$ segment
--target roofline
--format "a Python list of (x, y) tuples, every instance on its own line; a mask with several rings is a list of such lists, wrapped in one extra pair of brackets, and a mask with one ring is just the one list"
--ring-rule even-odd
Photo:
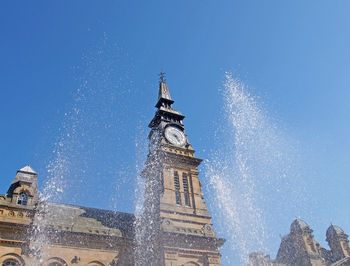
[(107, 209), (103, 209), (91, 207), (84, 206), (78, 205), (69, 204), (65, 203), (54, 202), (48, 201), (42, 201), (38, 203), (46, 203), (53, 204), (57, 206), (65, 206), (70, 207), (81, 208), (93, 210), (100, 210), (112, 212), (117, 213), (123, 214), (136, 217), (136, 215), (132, 213), (130, 213), (118, 211)]

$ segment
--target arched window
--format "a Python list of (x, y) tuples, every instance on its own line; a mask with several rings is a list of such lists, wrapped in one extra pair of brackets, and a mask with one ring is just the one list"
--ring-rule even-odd
[(28, 196), (27, 193), (23, 192), (21, 192), (18, 197), (18, 199), (17, 204), (20, 205), (25, 205), (23, 206), (27, 205), (28, 200)]
[[(58, 257), (53, 257), (49, 259), (45, 265), (52, 266), (68, 266), (68, 264), (62, 259)], [(72, 262), (73, 264), (73, 261)]]
[(21, 265), (17, 262), (13, 260), (8, 260), (4, 262), (3, 262), (2, 266), (18, 266)]
[(177, 171), (175, 171), (174, 174), (174, 180), (175, 192), (176, 204), (182, 205), (181, 204), (181, 198), (180, 189), (179, 176)]

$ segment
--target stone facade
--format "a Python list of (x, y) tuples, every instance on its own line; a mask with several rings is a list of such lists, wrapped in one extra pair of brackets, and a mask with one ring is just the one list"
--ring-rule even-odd
[[(142, 174), (146, 181), (145, 212), (141, 218), (131, 214), (57, 203), (40, 201), (38, 194), (37, 174), (29, 165), (18, 171), (7, 193), (0, 196), (0, 265), (6, 266), (41, 265), (53, 266), (76, 265), (102, 266), (129, 265), (191, 265), (216, 266), (221, 265), (219, 247), (223, 245), (224, 239), (218, 238), (212, 224), (210, 215), (204, 200), (198, 169), (201, 159), (195, 158), (194, 151), (187, 138), (182, 121), (185, 117), (179, 112), (174, 110), (172, 106), (174, 102), (171, 98), (165, 81), (162, 79), (159, 86), (159, 93), (156, 113), (149, 126), (151, 130), (149, 135), (150, 149), (145, 168)], [(141, 232), (142, 237), (137, 239), (135, 235)]]
[(280, 247), (277, 254), (276, 259), (272, 260), (269, 256), (259, 252), (251, 253), (249, 257), (250, 262), (249, 266), (290, 266), (294, 265), (311, 266), (326, 266), (330, 265), (335, 266), (346, 265), (350, 265), (350, 249), (348, 237), (341, 228), (335, 225), (331, 225), (327, 230), (326, 235), (326, 239), (330, 247), (330, 251), (324, 248), (315, 240), (311, 229), (307, 223), (299, 219), (297, 219), (291, 224), (290, 233), (282, 238), (281, 241)]

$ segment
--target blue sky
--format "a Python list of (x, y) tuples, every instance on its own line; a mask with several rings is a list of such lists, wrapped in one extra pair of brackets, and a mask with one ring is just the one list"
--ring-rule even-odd
[[(57, 152), (63, 153), (66, 159), (67, 189), (60, 201), (103, 208), (115, 208), (132, 213), (134, 207), (132, 194), (135, 187), (137, 167), (142, 167), (147, 126), (153, 115), (157, 92), (158, 73), (164, 69), (172, 96), (176, 101), (175, 107), (186, 115), (185, 124), (187, 134), (199, 157), (209, 159), (211, 150), (218, 148), (210, 140), (215, 134), (215, 125), (222, 120), (222, 100), (220, 92), (226, 71), (230, 71), (247, 85), (252, 95), (256, 96), (261, 107), (277, 124), (281, 131), (296, 143), (302, 163), (297, 174), (303, 178), (308, 191), (304, 209), (299, 213), (283, 210), (286, 218), (273, 225), (277, 233), (286, 234), (295, 216), (300, 216), (310, 223), (317, 239), (324, 245), (325, 231), (331, 221), (350, 233), (348, 194), (350, 165), (350, 104), (350, 74), (350, 19), (348, 12), (350, 5), (349, 1), (261, 1), (255, 0), (233, 1), (90, 1), (7, 1), (1, 3), (0, 14), (0, 90), (2, 102), (0, 106), (0, 156), (2, 176), (0, 180), (0, 192), (5, 193), (17, 170), (29, 162), (38, 173), (41, 187), (50, 174), (46, 172), (57, 162)], [(279, 238), (266, 244), (272, 255), (277, 250)], [(223, 252), (227, 263), (234, 253), (226, 248)], [(267, 216), (273, 216), (273, 206)]]

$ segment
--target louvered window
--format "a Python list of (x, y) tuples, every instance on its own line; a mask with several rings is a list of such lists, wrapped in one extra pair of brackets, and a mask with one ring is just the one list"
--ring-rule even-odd
[(186, 173), (183, 173), (183, 184), (184, 194), (185, 204), (186, 206), (190, 206), (189, 189), (188, 181), (188, 177)]
[(176, 204), (181, 204), (181, 198), (180, 189), (179, 176), (177, 171), (175, 171), (174, 174), (174, 182), (175, 190)]

